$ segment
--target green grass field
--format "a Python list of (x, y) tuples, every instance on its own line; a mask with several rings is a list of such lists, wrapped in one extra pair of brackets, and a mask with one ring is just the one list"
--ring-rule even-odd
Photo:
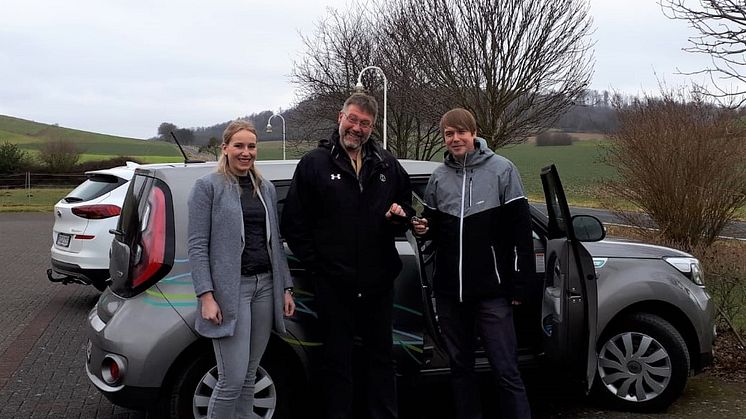
[[(615, 170), (601, 161), (607, 140), (595, 139), (593, 135), (584, 134), (585, 140), (577, 141), (570, 146), (550, 146), (538, 147), (530, 143), (498, 149), (497, 153), (511, 159), (519, 169), (527, 192), (532, 200), (543, 201), (543, 195), (539, 173), (544, 166), (554, 163), (558, 167), (568, 199), (573, 205), (588, 206), (601, 206), (602, 182), (615, 178)], [(106, 159), (118, 156), (128, 156), (146, 163), (182, 162), (181, 154), (174, 144), (119, 137), (74, 130), (0, 115), (0, 142), (9, 141), (17, 144), (34, 157), (45, 142), (57, 139), (68, 139), (76, 142), (84, 152), (81, 157), (81, 162)], [(259, 160), (282, 159), (282, 141), (259, 141)], [(15, 195), (0, 198), (0, 210), (23, 207)], [(38, 195), (49, 197), (48, 209), (68, 191), (64, 190), (57, 193), (45, 192)], [(288, 140), (287, 159), (301, 158), (303, 152), (294, 151), (292, 140)], [(741, 208), (736, 215), (746, 220), (746, 208)]]
[(18, 212), (51, 211), (56, 203), (69, 192), (72, 188), (57, 188), (43, 189), (31, 188), (28, 192), (24, 189), (0, 189), (0, 212)]
[[(183, 158), (180, 154), (176, 156), (147, 155), (135, 155), (127, 154), (125, 155), (143, 163), (160, 163), (183, 162)], [(81, 157), (80, 162), (94, 161), (111, 158), (112, 157), (116, 157), (119, 155), (111, 155), (89, 154), (82, 154)]]
[(33, 156), (49, 141), (67, 140), (74, 142), (85, 155), (99, 156), (98, 159), (104, 159), (115, 156), (122, 156), (179, 157), (180, 153), (175, 145), (169, 143), (154, 141), (147, 141), (130, 138), (94, 133), (61, 127), (0, 115), (0, 142), (7, 141), (16, 144), (22, 149), (27, 151)]
[(548, 146), (538, 147), (533, 144), (525, 144), (499, 149), (497, 153), (504, 156), (514, 162), (520, 172), (527, 192), (532, 199), (543, 200), (543, 192), (540, 177), (541, 168), (555, 163), (561, 177), (566, 194), (570, 200), (577, 204), (591, 204), (598, 201), (600, 194), (600, 187), (602, 182), (612, 179), (615, 175), (614, 169), (600, 161), (606, 140), (589, 140), (576, 142), (570, 146)]

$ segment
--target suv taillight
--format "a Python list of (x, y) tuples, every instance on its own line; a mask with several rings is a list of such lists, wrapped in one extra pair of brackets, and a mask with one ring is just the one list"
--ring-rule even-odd
[(72, 213), (77, 216), (88, 219), (104, 219), (120, 215), (121, 210), (120, 206), (108, 204), (100, 204), (98, 205), (86, 205), (72, 208)]
[(151, 189), (148, 199), (146, 210), (145, 218), (142, 222), (142, 231), (140, 244), (136, 244), (138, 258), (134, 262), (132, 269), (132, 279), (131, 286), (134, 288), (140, 286), (153, 276), (164, 266), (165, 258), (166, 236), (166, 204), (163, 190), (156, 185)]

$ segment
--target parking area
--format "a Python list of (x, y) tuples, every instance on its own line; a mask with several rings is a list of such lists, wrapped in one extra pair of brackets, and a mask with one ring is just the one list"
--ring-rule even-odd
[[(49, 266), (49, 250), (53, 220), (51, 213), (0, 213), (0, 283), (2, 287), (0, 302), (3, 308), (0, 318), (0, 418), (62, 417), (67, 418), (145, 418), (144, 414), (114, 406), (89, 383), (84, 371), (85, 319), (88, 311), (94, 306), (99, 294), (93, 287), (50, 283), (46, 278), (46, 270)], [(662, 419), (687, 417), (724, 419), (746, 417), (746, 386), (742, 383), (730, 382), (707, 375), (691, 378), (684, 396), (665, 414), (653, 416)], [(529, 391), (536, 418), (590, 418), (602, 415), (609, 419), (652, 417), (619, 412), (610, 412), (588, 406), (587, 402), (569, 398), (543, 386), (540, 376), (529, 379)], [(415, 403), (405, 409), (408, 418), (449, 418), (447, 382), (435, 387), (418, 387), (414, 396)]]
[(0, 318), (0, 418), (58, 417), (71, 418), (144, 418), (143, 414), (115, 407), (90, 384), (84, 373), (85, 318), (88, 311), (95, 303), (99, 294), (93, 287), (55, 284), (46, 279), (46, 270), (49, 266), (49, 251), (53, 218), (51, 213), (1, 213), (0, 218), (0, 280), (3, 290), (0, 294), (0, 304), (3, 308)]

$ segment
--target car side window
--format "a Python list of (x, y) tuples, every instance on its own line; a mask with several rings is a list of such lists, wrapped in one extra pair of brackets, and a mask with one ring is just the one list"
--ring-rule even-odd
[(278, 221), (282, 219), (282, 213), (287, 195), (289, 191), (290, 185), (290, 181), (273, 181), (276, 190), (277, 198), (277, 203)]

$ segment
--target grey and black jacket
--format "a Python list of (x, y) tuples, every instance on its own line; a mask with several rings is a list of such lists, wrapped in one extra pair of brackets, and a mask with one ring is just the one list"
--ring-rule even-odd
[(475, 140), (475, 151), (467, 154), (463, 162), (459, 162), (447, 153), (443, 164), (435, 170), (428, 183), (425, 194), (426, 205), (424, 216), (428, 219), (430, 228), (426, 238), (436, 241), (436, 265), (433, 284), (436, 293), (456, 297), (460, 301), (501, 296), (522, 301), (524, 297), (524, 283), (535, 274), (530, 212), (517, 168), (507, 159), (492, 152), (481, 137)]

